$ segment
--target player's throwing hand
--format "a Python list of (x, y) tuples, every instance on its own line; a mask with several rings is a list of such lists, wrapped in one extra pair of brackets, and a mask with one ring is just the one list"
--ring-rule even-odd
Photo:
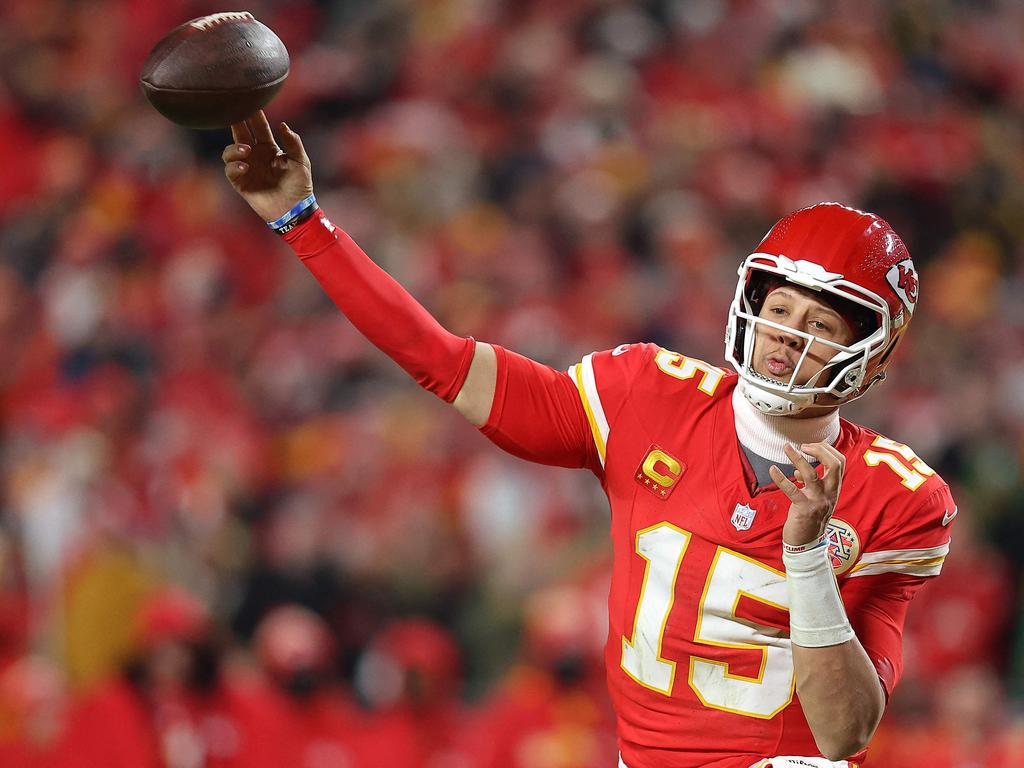
[(783, 530), (783, 541), (792, 546), (800, 546), (814, 541), (822, 535), (838, 501), (846, 459), (842, 453), (827, 443), (820, 442), (800, 446), (803, 452), (818, 459), (824, 471), (821, 476), (794, 446), (786, 444), (785, 451), (795, 467), (800, 486), (788, 479), (777, 466), (772, 466), (769, 471), (772, 478), (792, 503)]
[(231, 129), (234, 142), (225, 148), (222, 155), (225, 166), (225, 174), (234, 188), (264, 221), (273, 221), (313, 193), (311, 166), (299, 136), (284, 123), (280, 123), (281, 141), (280, 147), (262, 109), (242, 123), (232, 124)]

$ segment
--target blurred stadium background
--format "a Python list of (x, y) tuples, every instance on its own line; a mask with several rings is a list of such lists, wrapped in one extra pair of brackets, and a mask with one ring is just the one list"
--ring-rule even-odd
[[(596, 483), (583, 474), (535, 467), (506, 457), (355, 334), (289, 253), (228, 188), (218, 158), (228, 132), (186, 132), (166, 122), (144, 103), (135, 78), (149, 46), (173, 25), (226, 7), (190, 0), (0, 1), (0, 300), (3, 508), (0, 524), (0, 765), (198, 768), (202, 766), (585, 768), (614, 765), (614, 738), (600, 668), (608, 515)], [(563, 368), (590, 351), (644, 339), (718, 362), (736, 265), (780, 214), (821, 199), (842, 200), (882, 214), (902, 234), (923, 274), (923, 305), (887, 383), (845, 414), (910, 444), (954, 485), (961, 509), (944, 573), (913, 602), (906, 635), (906, 676), (874, 741), (873, 768), (1024, 766), (1020, 586), (1024, 553), (1024, 4), (1011, 0), (810, 2), (806, 0), (255, 0), (247, 8), (280, 34), (292, 54), (292, 75), (268, 113), (304, 135), (322, 206), (453, 331), (493, 341)]]

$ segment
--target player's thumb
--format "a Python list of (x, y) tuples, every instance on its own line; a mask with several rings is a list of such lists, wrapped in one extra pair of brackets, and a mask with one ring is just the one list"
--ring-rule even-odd
[(300, 136), (291, 129), (285, 122), (280, 123), (281, 135), (281, 144), (287, 155), (291, 158), (301, 161), (304, 165), (309, 166), (309, 161), (307, 156)]

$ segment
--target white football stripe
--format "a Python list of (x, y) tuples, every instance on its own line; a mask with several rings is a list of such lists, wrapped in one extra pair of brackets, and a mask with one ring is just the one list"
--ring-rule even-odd
[(254, 17), (248, 12), (221, 12), (201, 17), (190, 22), (190, 26), (201, 31), (205, 31), (219, 24), (230, 21), (255, 21)]

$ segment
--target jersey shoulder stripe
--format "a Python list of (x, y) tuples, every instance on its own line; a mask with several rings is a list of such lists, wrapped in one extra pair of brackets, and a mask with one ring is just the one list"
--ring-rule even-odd
[(581, 362), (570, 367), (568, 373), (578, 389), (579, 395), (591, 429), (592, 436), (602, 467), (605, 463), (607, 441), (609, 436), (609, 427), (605, 412), (597, 388), (593, 365), (593, 353), (585, 356)]
[(887, 573), (897, 573), (925, 577), (938, 575), (949, 549), (949, 542), (939, 546), (927, 548), (885, 550), (864, 553), (848, 575), (850, 577), (866, 576)]
[(611, 350), (588, 354), (578, 363), (568, 368), (567, 372), (577, 389), (590, 429), (593, 442), (602, 468), (606, 465), (611, 428), (626, 402), (636, 395), (647, 404), (659, 398), (670, 398), (675, 408), (689, 410), (689, 404), (694, 397), (709, 404), (722, 380), (728, 375), (726, 371), (699, 360), (675, 353), (651, 343), (621, 344)]

